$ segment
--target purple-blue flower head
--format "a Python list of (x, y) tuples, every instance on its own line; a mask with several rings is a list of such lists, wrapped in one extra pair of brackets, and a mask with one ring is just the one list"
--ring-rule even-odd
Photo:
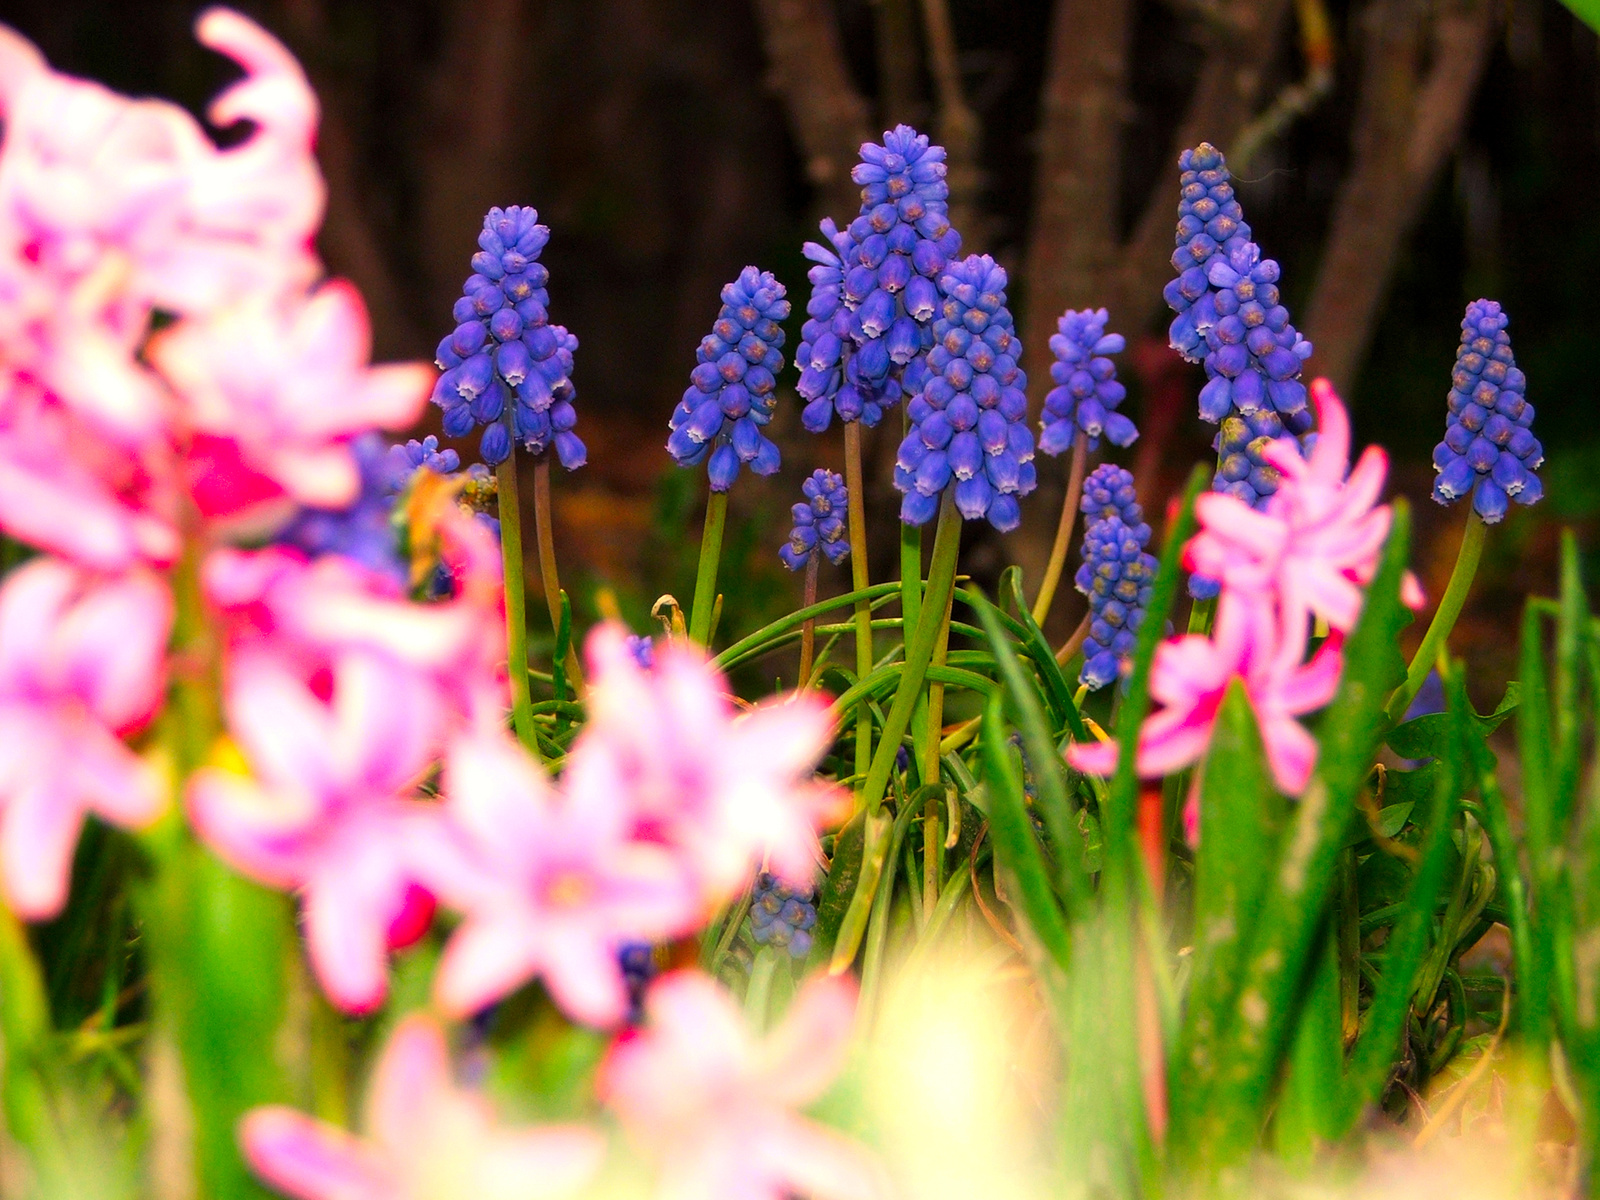
[(1251, 233), (1235, 195), (1224, 157), (1212, 144), (1203, 143), (1180, 154), (1180, 200), (1172, 264), (1178, 275), (1163, 292), (1169, 306), (1177, 315), (1170, 328), (1171, 346), (1190, 361), (1199, 361), (1204, 355), (1204, 330), (1216, 320), (1211, 286), (1205, 271), (1213, 257), (1250, 241)]
[(1090, 629), (1083, 646), (1084, 664), (1079, 680), (1094, 691), (1116, 680), (1132, 651), (1149, 602), (1158, 561), (1144, 549), (1151, 533), (1147, 525), (1131, 528), (1115, 513), (1092, 522), (1086, 531), (1081, 548), (1083, 562), (1075, 576), (1075, 586), (1088, 597), (1090, 608)]
[(786, 338), (781, 325), (791, 311), (784, 287), (772, 274), (749, 265), (721, 291), (722, 306), (710, 334), (701, 342), (689, 386), (669, 421), (668, 450), (680, 467), (691, 467), (706, 461), (712, 491), (728, 491), (744, 463), (757, 475), (771, 475), (780, 468), (779, 448), (762, 432), (774, 413), (776, 378), (784, 364), (781, 349)]
[(750, 915), (752, 936), (758, 945), (786, 948), (792, 958), (803, 959), (810, 953), (817, 916), (814, 888), (796, 889), (765, 871), (758, 873), (752, 892)]
[(1046, 396), (1041, 417), (1040, 451), (1054, 456), (1071, 448), (1079, 432), (1086, 436), (1088, 450), (1098, 449), (1101, 434), (1117, 446), (1128, 447), (1139, 435), (1131, 419), (1115, 410), (1126, 395), (1126, 389), (1116, 378), (1116, 367), (1108, 356), (1126, 348), (1122, 334), (1106, 333), (1108, 311), (1104, 309), (1068, 311), (1058, 319), (1058, 331), (1048, 342), (1056, 360), (1051, 367), (1051, 377), (1056, 386)]
[(586, 463), (586, 449), (574, 431), (576, 415), (571, 377), (577, 338), (548, 319), (548, 270), (536, 260), (550, 236), (532, 207), (490, 208), (478, 239), (479, 251), (472, 257), (472, 271), (452, 312), (457, 328), (439, 344), (435, 361), (443, 373), (431, 397), (444, 411), (443, 425), (446, 435), (457, 438), (482, 425), (480, 453), (491, 465), (507, 459), (514, 439), (532, 453), (543, 453), (553, 446), (562, 465), (570, 471)]
[(802, 491), (806, 499), (792, 507), (793, 526), (788, 540), (779, 550), (779, 557), (792, 572), (805, 567), (819, 550), (836, 566), (851, 552), (845, 536), (848, 504), (848, 491), (841, 476), (825, 469), (818, 469), (802, 483)]
[(1086, 525), (1113, 515), (1117, 516), (1138, 536), (1142, 545), (1148, 544), (1151, 532), (1144, 520), (1141, 507), (1137, 502), (1133, 476), (1127, 469), (1110, 463), (1103, 463), (1090, 472), (1084, 482), (1079, 509), (1086, 516)]
[(452, 448), (440, 449), (438, 438), (429, 434), (424, 440), (411, 439), (407, 442), (390, 448), (389, 456), (395, 469), (408, 479), (411, 473), (420, 468), (425, 468), (437, 474), (444, 475), (457, 471), (460, 467), (459, 454)]
[(349, 446), (358, 466), (361, 488), (354, 502), (343, 510), (302, 508), (278, 536), (278, 542), (302, 549), (311, 555), (338, 554), (404, 584), (408, 577), (409, 566), (401, 558), (397, 532), (392, 520), (396, 498), (414, 469), (391, 452), (405, 447), (390, 447), (378, 433), (367, 433), (355, 439)]
[(1445, 439), (1434, 448), (1433, 460), (1437, 474), (1432, 495), (1440, 504), (1450, 504), (1472, 493), (1474, 509), (1487, 524), (1502, 520), (1511, 500), (1530, 506), (1542, 497), (1542, 484), (1535, 472), (1544, 459), (1541, 445), (1530, 431), (1535, 409), (1526, 401), (1526, 376), (1516, 367), (1507, 329), (1509, 319), (1496, 301), (1480, 299), (1467, 306), (1449, 396)]
[(940, 277), (941, 309), (934, 326), (935, 343), (927, 357), (927, 375), (920, 393), (911, 400), (906, 413), (913, 425), (898, 449), (894, 484), (904, 495), (900, 517), (905, 524), (923, 525), (935, 515), (944, 489), (955, 487), (955, 504), (965, 519), (987, 518), (1001, 533), (1014, 529), (1020, 522), (1019, 498), (1035, 489), (1034, 441), (1026, 420), (1026, 377), (1019, 365), (1022, 351), (1006, 301), (1006, 272), (985, 254), (954, 261)]
[(960, 236), (948, 223), (945, 151), (907, 125), (886, 132), (882, 143), (865, 143), (851, 178), (861, 186), (861, 211), (845, 230), (838, 229), (830, 219), (821, 225), (826, 244), (806, 243), (804, 254), (816, 264), (810, 271), (812, 294), (795, 359), (802, 373), (797, 389), (806, 403), (801, 422), (811, 432), (825, 431), (835, 412), (842, 421), (875, 425), (886, 408), (921, 387), (919, 361), (931, 345), (931, 326), (940, 303), (936, 280), (960, 249)]

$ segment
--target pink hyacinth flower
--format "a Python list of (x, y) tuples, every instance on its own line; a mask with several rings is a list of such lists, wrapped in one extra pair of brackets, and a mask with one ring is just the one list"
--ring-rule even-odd
[(626, 1034), (613, 1048), (601, 1070), (600, 1093), (638, 1143), (657, 1158), (660, 1170), (659, 1196), (679, 1200), (781, 1200), (796, 1193), (821, 1200), (863, 1200), (888, 1194), (880, 1170), (864, 1150), (794, 1111), (820, 1098), (843, 1064), (852, 1030), (855, 984), (839, 977), (814, 977), (803, 986), (780, 1025), (762, 1041), (751, 1038), (734, 998), (706, 974), (680, 971), (657, 980), (646, 996), (646, 1028)]
[[(1213, 636), (1188, 635), (1168, 640), (1157, 649), (1150, 678), (1150, 697), (1162, 707), (1145, 721), (1138, 741), (1137, 770), (1142, 777), (1159, 777), (1195, 763), (1204, 754), (1229, 682), (1241, 678), (1259, 726), (1268, 762), (1277, 786), (1287, 794), (1298, 795), (1308, 782), (1318, 754), (1315, 740), (1296, 718), (1326, 705), (1336, 692), (1342, 668), (1341, 636), (1328, 637), (1308, 663), (1303, 661), (1308, 636), (1304, 624), (1286, 631), (1271, 607), (1271, 598), (1226, 588), (1219, 599)], [(1074, 768), (1107, 776), (1117, 768), (1118, 746), (1110, 742), (1070, 745), (1066, 756)]]
[(186, 803), (196, 831), (221, 857), (243, 873), (273, 887), (298, 890), (302, 899), (310, 959), (330, 999), (348, 1011), (368, 1011), (385, 996), (388, 935), (404, 914), (417, 884), (408, 849), (414, 841), (443, 836), (440, 806), (405, 799), (436, 755), (443, 718), (435, 690), (420, 673), (377, 654), (351, 651), (334, 660), (331, 671), (306, 678), (266, 644), (234, 653), (227, 668), (226, 703), (229, 729), (255, 774), (247, 776), (217, 767), (201, 769), (190, 780)]
[(484, 1096), (454, 1086), (444, 1034), (430, 1018), (415, 1014), (403, 1020), (392, 1035), (374, 1072), (366, 1108), (366, 1140), (282, 1106), (255, 1108), (240, 1123), (240, 1143), (251, 1170), (277, 1191), (296, 1200), (536, 1200), (573, 1194), (598, 1171), (605, 1147), (601, 1135), (581, 1125), (499, 1128)]
[[(359, 472), (347, 443), (370, 428), (405, 429), (419, 417), (432, 384), (432, 369), (418, 363), (369, 367), (370, 333), (366, 311), (358, 291), (344, 281), (331, 281), (302, 302), (239, 304), (206, 320), (181, 322), (153, 338), (146, 354), (177, 392), (193, 431), (207, 439), (191, 487), (203, 516), (231, 517), (278, 494), (313, 507), (341, 508), (354, 500), (360, 488)], [(218, 440), (236, 445), (236, 455), (219, 451)]]
[[(1304, 458), (1289, 442), (1273, 442), (1263, 451), (1282, 479), (1264, 512), (1258, 512), (1234, 497), (1211, 492), (1199, 498), (1195, 510), (1202, 529), (1186, 548), (1186, 564), (1197, 573), (1220, 581), (1225, 588), (1277, 597), (1283, 621), (1292, 627), (1318, 615), (1334, 630), (1349, 633), (1363, 608), (1364, 587), (1371, 582), (1393, 519), (1389, 506), (1377, 504), (1387, 473), (1387, 456), (1381, 447), (1368, 447), (1352, 471), (1349, 465), (1350, 426), (1346, 409), (1326, 379), (1314, 380), (1310, 389), (1318, 415), (1318, 435), (1312, 451)], [(1422, 606), (1420, 587), (1408, 572), (1404, 598), (1413, 609)]]
[(436, 978), (436, 995), (444, 1010), (456, 1016), (471, 1014), (538, 976), (561, 1008), (575, 1019), (597, 1026), (615, 1025), (624, 1017), (629, 1000), (617, 953), (626, 942), (658, 940), (690, 931), (701, 915), (692, 882), (667, 850), (629, 839), (629, 817), (622, 795), (588, 790), (558, 795), (538, 765), (495, 724), (460, 737), (449, 751), (446, 778), (448, 810), (458, 836), (454, 847), (442, 841), (419, 843), (415, 851), (427, 886), (467, 916), (448, 944)]
[(838, 810), (842, 792), (811, 777), (812, 769), (832, 741), (825, 698), (813, 692), (762, 703), (741, 716), (728, 697), (726, 682), (698, 649), (676, 641), (657, 648), (653, 670), (642, 667), (628, 650), (624, 629), (606, 624), (592, 631), (586, 648), (592, 676), (588, 723), (572, 749), (565, 777), (568, 792), (622, 795), (634, 813), (638, 836), (672, 846), (691, 863), (708, 898), (719, 899), (746, 881), (752, 863), (765, 855), (772, 871), (797, 884), (811, 884), (819, 855), (816, 828)]
[(172, 620), (171, 594), (155, 576), (143, 572), (103, 580), (58, 560), (37, 559), (11, 574), (0, 589), (0, 874), (7, 903), (26, 920), (46, 919), (59, 913), (66, 901), (73, 850), (86, 813), (123, 826), (140, 827), (156, 819), (165, 804), (163, 780), (118, 739), (150, 718), (164, 687), (164, 657)]

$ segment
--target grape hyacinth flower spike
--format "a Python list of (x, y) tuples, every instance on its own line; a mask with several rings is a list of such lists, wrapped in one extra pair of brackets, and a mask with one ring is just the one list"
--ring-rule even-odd
[[(1137, 504), (1131, 502), (1119, 512), (1115, 509), (1091, 521), (1086, 530), (1081, 549), (1083, 563), (1074, 579), (1077, 589), (1089, 598), (1089, 629), (1083, 645), (1084, 664), (1079, 680), (1094, 691), (1114, 681), (1131, 653), (1149, 601), (1158, 562), (1145, 548), (1151, 535), (1150, 527), (1137, 519), (1142, 515)], [(1136, 523), (1131, 525), (1124, 518), (1133, 517)]]
[(681, 468), (706, 463), (713, 492), (727, 492), (745, 463), (757, 475), (771, 475), (781, 467), (778, 448), (761, 430), (770, 422), (776, 402), (776, 376), (782, 370), (785, 335), (781, 325), (791, 311), (784, 286), (770, 273), (749, 265), (721, 291), (722, 305), (711, 331), (696, 350), (697, 364), (691, 374), (691, 384), (670, 419), (667, 449)]
[(1530, 429), (1535, 410), (1526, 400), (1526, 378), (1515, 362), (1507, 329), (1509, 319), (1497, 301), (1480, 299), (1467, 306), (1450, 390), (1445, 438), (1434, 449), (1433, 459), (1437, 475), (1432, 496), (1446, 506), (1472, 493), (1473, 510), (1489, 525), (1502, 520), (1511, 500), (1529, 506), (1543, 497), (1542, 485), (1535, 472), (1543, 461), (1542, 447)]
[(954, 485), (956, 506), (966, 520), (986, 517), (999, 532), (1014, 530), (1020, 522), (1019, 498), (1035, 489), (1034, 439), (1026, 423), (1026, 377), (1018, 364), (1022, 348), (1005, 302), (1006, 272), (989, 256), (973, 255), (952, 265), (938, 282), (945, 300), (934, 328), (936, 343), (928, 357), (929, 374), (921, 393), (907, 408), (913, 426), (899, 448), (894, 481), (904, 495), (901, 514), (904, 523), (922, 526), (935, 515), (943, 490)]
[(793, 526), (789, 539), (779, 550), (779, 557), (792, 572), (805, 567), (819, 551), (835, 566), (850, 554), (850, 546), (845, 534), (845, 517), (848, 504), (848, 492), (841, 476), (825, 469), (818, 469), (801, 484), (806, 500), (792, 507)]
[(751, 932), (756, 944), (764, 946), (769, 945), (786, 950), (792, 958), (803, 959), (810, 953), (817, 916), (814, 886), (793, 886), (763, 870), (758, 874), (753, 888), (750, 912)]
[(1058, 332), (1050, 338), (1049, 346), (1056, 360), (1051, 367), (1051, 379), (1058, 385), (1047, 394), (1041, 419), (1040, 452), (1054, 456), (1069, 450), (1080, 432), (1086, 437), (1088, 451), (1097, 450), (1102, 433), (1114, 446), (1129, 447), (1139, 434), (1131, 419), (1115, 410), (1126, 395), (1126, 389), (1116, 378), (1116, 367), (1108, 356), (1122, 352), (1126, 344), (1123, 335), (1105, 332), (1109, 313), (1103, 308), (1096, 310), (1067, 311), (1058, 320)]
[(444, 432), (451, 437), (464, 436), (476, 426), (485, 427), (479, 447), (484, 460), (495, 465), (509, 458), (513, 439), (537, 455), (553, 446), (562, 465), (570, 471), (585, 464), (587, 451), (576, 433), (571, 376), (577, 341), (564, 327), (548, 323), (548, 270), (536, 260), (551, 235), (533, 207), (490, 208), (478, 239), (480, 250), (472, 258), (473, 269), (453, 310), (457, 328), (438, 345), (437, 362), (443, 373), (434, 390), (433, 401), (444, 410)]
[(874, 426), (903, 391), (915, 393), (921, 372), (912, 366), (931, 345), (931, 324), (938, 310), (937, 279), (960, 248), (961, 237), (948, 222), (945, 150), (908, 126), (902, 124), (884, 134), (882, 143), (864, 143), (851, 178), (862, 187), (860, 213), (844, 231), (825, 220), (821, 228), (828, 244), (806, 243), (805, 253), (815, 264), (810, 273), (813, 290), (796, 358), (802, 374), (797, 390), (806, 402), (801, 421), (810, 432), (825, 431), (835, 411), (843, 422)]

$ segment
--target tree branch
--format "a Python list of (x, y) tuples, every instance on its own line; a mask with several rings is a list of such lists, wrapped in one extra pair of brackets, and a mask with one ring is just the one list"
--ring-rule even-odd
[[(1435, 9), (1429, 30), (1429, 5), (1422, 0), (1374, 0), (1365, 16), (1366, 63), (1353, 136), (1355, 160), (1340, 189), (1317, 282), (1307, 311), (1306, 330), (1316, 349), (1312, 365), (1342, 390), (1348, 387), (1366, 353), (1375, 319), (1402, 243), (1414, 225), (1446, 159), (1458, 143), (1469, 104), (1487, 64), (1499, 11), (1493, 0), (1446, 0)], [(1432, 61), (1424, 76), (1424, 55)]]
[(853, 217), (859, 206), (859, 190), (849, 177), (860, 146), (872, 137), (867, 103), (850, 81), (834, 16), (826, 0), (756, 0), (755, 6), (768, 62), (768, 85), (782, 101), (800, 149), (809, 181), (816, 187), (826, 212), (844, 220)]

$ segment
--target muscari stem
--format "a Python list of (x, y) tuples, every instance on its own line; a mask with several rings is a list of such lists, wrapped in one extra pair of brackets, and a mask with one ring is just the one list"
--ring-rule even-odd
[[(542, 581), (553, 630), (560, 630), (562, 612), (562, 590), (560, 586), (554, 544), (550, 475), (550, 457), (548, 450), (534, 459), (534, 505), (537, 548)], [(581, 699), (585, 691), (578, 657), (573, 644), (569, 642), (564, 663), (564, 670), (575, 694)]]
[[(943, 881), (944, 835), (941, 822), (944, 804), (943, 796), (930, 796), (927, 801), (923, 824), (924, 840), (924, 911), (931, 913), (939, 900)], [(927, 702), (926, 757), (922, 767), (922, 781), (924, 785), (941, 781), (940, 758), (945, 686), (941, 683), (930, 683)], [(953, 590), (945, 604), (929, 665), (943, 667), (947, 659)]]
[(717, 578), (727, 511), (727, 493), (723, 491), (712, 491), (708, 500), (689, 631), (691, 639), (704, 647), (709, 641), (716, 596)]
[(1487, 527), (1475, 510), (1469, 508), (1463, 536), (1449, 581), (1428, 628), (1409, 666), (1405, 682), (1392, 696), (1385, 712), (1390, 724), (1396, 724), (1402, 719), (1430, 671), (1436, 666), (1439, 651), (1445, 645), (1465, 603), (1481, 559)]
[[(852, 589), (860, 592), (869, 586), (868, 554), (860, 422), (851, 420), (844, 425), (848, 498), (848, 533), (851, 544)], [(858, 679), (864, 679), (873, 670), (873, 650), (870, 609), (866, 602), (858, 602), (855, 609), (856, 631), (856, 670)], [(857, 776), (866, 775), (872, 760), (872, 725), (869, 705), (864, 702), (858, 706), (855, 750)], [(857, 810), (866, 804), (864, 791), (858, 791)]]
[(1086, 465), (1087, 449), (1087, 436), (1080, 431), (1074, 442), (1067, 489), (1055, 539), (1043, 581), (1032, 611), (1035, 623), (1043, 626), (1050, 609), (1062, 575), (1081, 497)]
[[(913, 639), (907, 648), (906, 661), (894, 700), (885, 719), (880, 741), (869, 768), (860, 799), (869, 816), (869, 837), (889, 837), (888, 822), (882, 822), (874, 835), (872, 821), (878, 818), (898, 749), (919, 699), (942, 622), (920, 621)], [(951, 602), (959, 552), (962, 518), (955, 508), (953, 488), (947, 488), (943, 497), (922, 607), (923, 612), (943, 612)], [(878, 880), (874, 879), (869, 887), (864, 876), (841, 922), (829, 970), (837, 975), (850, 967), (860, 946)], [(875, 847), (868, 845), (863, 858), (870, 857)]]
[[(813, 665), (815, 637), (815, 617), (807, 619), (802, 627), (799, 671), (797, 679), (797, 688), (808, 688)], [(815, 604), (819, 569), (818, 555), (814, 549), (807, 562), (804, 586), (803, 607), (808, 608)]]
[[(510, 453), (496, 468), (498, 513), (500, 522), (507, 629), (508, 672), (512, 691), (512, 721), (518, 740), (533, 754), (541, 758), (537, 743), (529, 689), (525, 585), (516, 444), (513, 438)], [(559, 601), (555, 611), (559, 615)]]

